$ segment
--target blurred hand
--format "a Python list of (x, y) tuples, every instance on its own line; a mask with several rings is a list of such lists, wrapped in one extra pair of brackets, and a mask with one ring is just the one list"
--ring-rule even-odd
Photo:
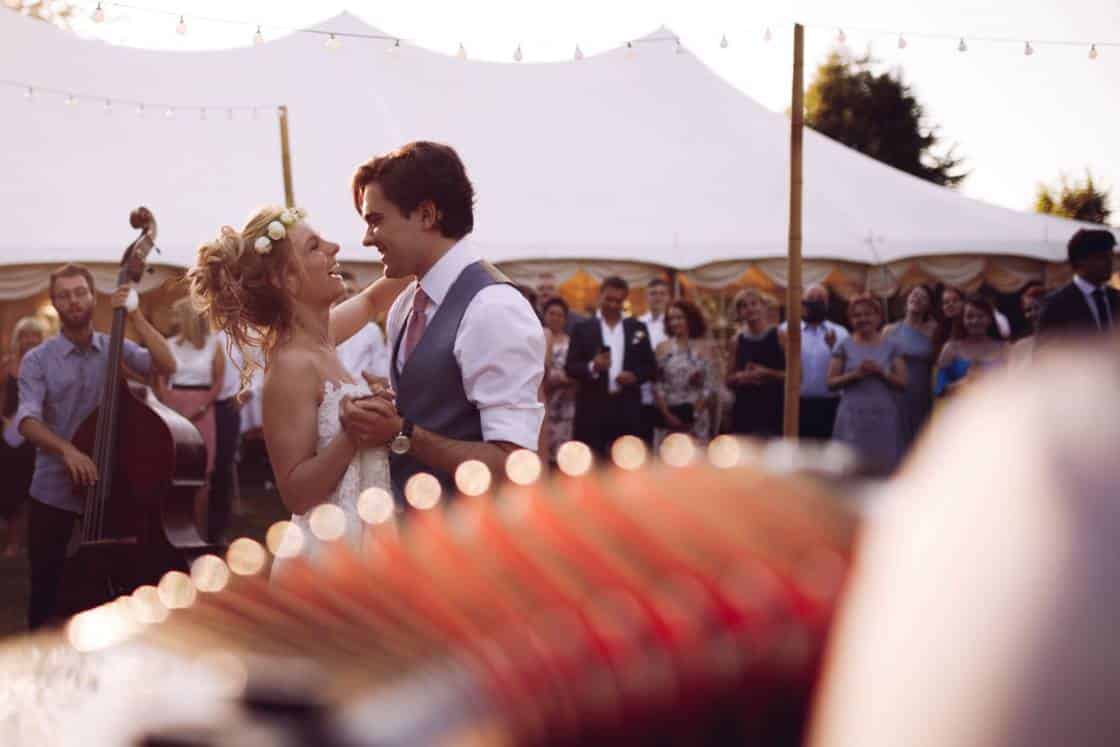
[(395, 397), (395, 393), (392, 392), (389, 379), (373, 375), (368, 372), (363, 371), (361, 375), (367, 383), (373, 393), (376, 394), (387, 391)]
[(595, 370), (601, 373), (609, 370), (611, 361), (611, 356), (609, 351), (604, 351), (595, 356), (593, 360), (593, 366)]
[(113, 309), (126, 308), (126, 304), (128, 297), (132, 290), (132, 287), (128, 285), (122, 285), (115, 290), (111, 296), (111, 306)]
[(637, 377), (633, 372), (623, 370), (616, 379), (616, 382), (621, 386), (630, 386), (637, 383)]
[(359, 399), (343, 398), (340, 408), (340, 423), (344, 431), (361, 446), (381, 446), (387, 444), (401, 431), (401, 419), (392, 401), (381, 394)]
[(883, 370), (875, 361), (869, 360), (865, 360), (860, 363), (858, 370), (863, 377), (874, 376), (883, 376), (884, 374)]
[(96, 466), (90, 457), (72, 445), (62, 453), (63, 461), (71, 479), (75, 485), (83, 487), (90, 486), (97, 482), (97, 470)]
[(834, 330), (830, 328), (826, 327), (824, 336), (824, 340), (827, 346), (831, 348), (835, 345), (837, 336)]

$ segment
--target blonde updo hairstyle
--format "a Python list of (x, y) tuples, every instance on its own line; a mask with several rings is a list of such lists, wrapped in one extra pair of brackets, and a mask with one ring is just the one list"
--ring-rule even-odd
[[(280, 219), (283, 207), (271, 205), (260, 209), (251, 217), (240, 232), (229, 226), (222, 227), (217, 238), (199, 247), (196, 264), (188, 273), (190, 294), (195, 307), (207, 317), (212, 328), (227, 333), (230, 348), (259, 348), (266, 363), (277, 342), (291, 330), (292, 308), (285, 282), (285, 275), (292, 257), (290, 238), (271, 240), (271, 249), (263, 254), (254, 247), (258, 239), (267, 236), (269, 224)], [(253, 356), (245, 356), (246, 364), (241, 373), (242, 387), (246, 387), (254, 369)]]

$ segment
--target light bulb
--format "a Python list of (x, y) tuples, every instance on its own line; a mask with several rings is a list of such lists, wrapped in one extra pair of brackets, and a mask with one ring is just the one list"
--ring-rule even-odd
[(326, 41), (324, 46), (329, 50), (338, 50), (341, 46), (341, 42), (334, 33), (331, 33)]
[(104, 111), (106, 115), (111, 114), (112, 110), (112, 103), (110, 99), (106, 99), (104, 103)]
[(139, 118), (143, 118), (145, 114), (145, 108), (143, 103), (137, 105), (136, 110), (137, 115)]
[(675, 48), (674, 50), (676, 54), (683, 54), (685, 51), (679, 39), (677, 39), (675, 43)]
[(578, 61), (584, 59), (584, 54), (582, 50), (578, 44), (577, 44), (575, 48), (574, 55), (574, 59)]
[(523, 55), (520, 43), (518, 45), (513, 55), (513, 60), (516, 62), (521, 62), (523, 59)]
[(34, 88), (28, 87), (25, 92), (25, 99), (29, 102), (33, 101), (35, 96)]
[(763, 38), (765, 42), (770, 42), (772, 39), (772, 34), (771, 30), (768, 26), (764, 32)]
[(720, 49), (727, 49), (729, 46), (729, 42), (725, 33), (721, 38), (720, 45)]
[(842, 29), (838, 29), (837, 39), (837, 43), (841, 44), (845, 44), (847, 40), (846, 34)]
[(900, 35), (897, 43), (898, 49), (907, 49), (907, 42), (904, 37)]
[(965, 40), (961, 37), (957, 48), (959, 52), (966, 52), (968, 48)]
[(185, 35), (187, 31), (187, 26), (185, 21), (185, 17), (181, 15), (176, 26), (176, 30), (177, 34), (181, 35)]
[(460, 43), (457, 51), (457, 55), (458, 59), (463, 60), (467, 60), (467, 54), (464, 44)]
[(635, 49), (632, 42), (627, 42), (627, 50), (625, 54), (627, 59), (633, 59), (635, 55)]
[(168, 107), (164, 113), (164, 117), (169, 120), (174, 119), (175, 115), (175, 111), (172, 107)]
[(201, 108), (200, 111), (200, 120), (204, 121), (207, 120), (207, 111), (205, 108)]
[(1090, 60), (1095, 60), (1098, 58), (1099, 54), (1095, 44), (1092, 44), (1088, 56)]
[(98, 2), (94, 12), (92, 16), (92, 20), (96, 23), (100, 23), (104, 22), (105, 18), (105, 13), (100, 2)]
[(1029, 56), (1033, 55), (1034, 51), (1030, 41), (1026, 41), (1024, 48), (1024, 55)]
[(77, 103), (75, 98), (73, 94), (69, 94), (66, 99), (65, 103), (69, 106), (73, 106)]
[(387, 50), (389, 54), (398, 54), (400, 50), (400, 39), (396, 39), (392, 45)]
[(257, 45), (262, 44), (264, 41), (262, 30), (259, 24), (253, 37), (253, 43)]

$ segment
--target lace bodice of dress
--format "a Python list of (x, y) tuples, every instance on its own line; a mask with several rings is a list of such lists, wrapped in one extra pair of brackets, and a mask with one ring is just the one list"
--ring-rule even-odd
[[(370, 487), (377, 487), (391, 492), (388, 452), (384, 447), (363, 449), (352, 459), (328, 501), (340, 507), (347, 516), (347, 541), (354, 547), (360, 547), (362, 535), (362, 524), (357, 508), (358, 499), (362, 491)], [(370, 389), (364, 382), (359, 384), (326, 382), (317, 415), (317, 447), (323, 450), (341, 431), (339, 413), (342, 400), (345, 396), (358, 397), (371, 395)], [(307, 552), (313, 556), (316, 548), (314, 537), (309, 533), (308, 514), (293, 515), (292, 521), (304, 531)], [(274, 564), (273, 573), (277, 570)]]

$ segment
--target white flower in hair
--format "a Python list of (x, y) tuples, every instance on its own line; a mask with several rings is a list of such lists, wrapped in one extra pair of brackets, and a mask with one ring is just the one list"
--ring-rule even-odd
[(273, 240), (278, 240), (283, 239), (286, 235), (286, 229), (283, 223), (279, 221), (273, 221), (268, 225), (267, 232), (269, 237)]
[(279, 220), (286, 226), (290, 226), (297, 222), (298, 218), (294, 210), (287, 208), (280, 212)]
[(257, 238), (254, 244), (254, 248), (260, 255), (269, 254), (273, 248), (271, 240), (266, 236), (262, 236)]

